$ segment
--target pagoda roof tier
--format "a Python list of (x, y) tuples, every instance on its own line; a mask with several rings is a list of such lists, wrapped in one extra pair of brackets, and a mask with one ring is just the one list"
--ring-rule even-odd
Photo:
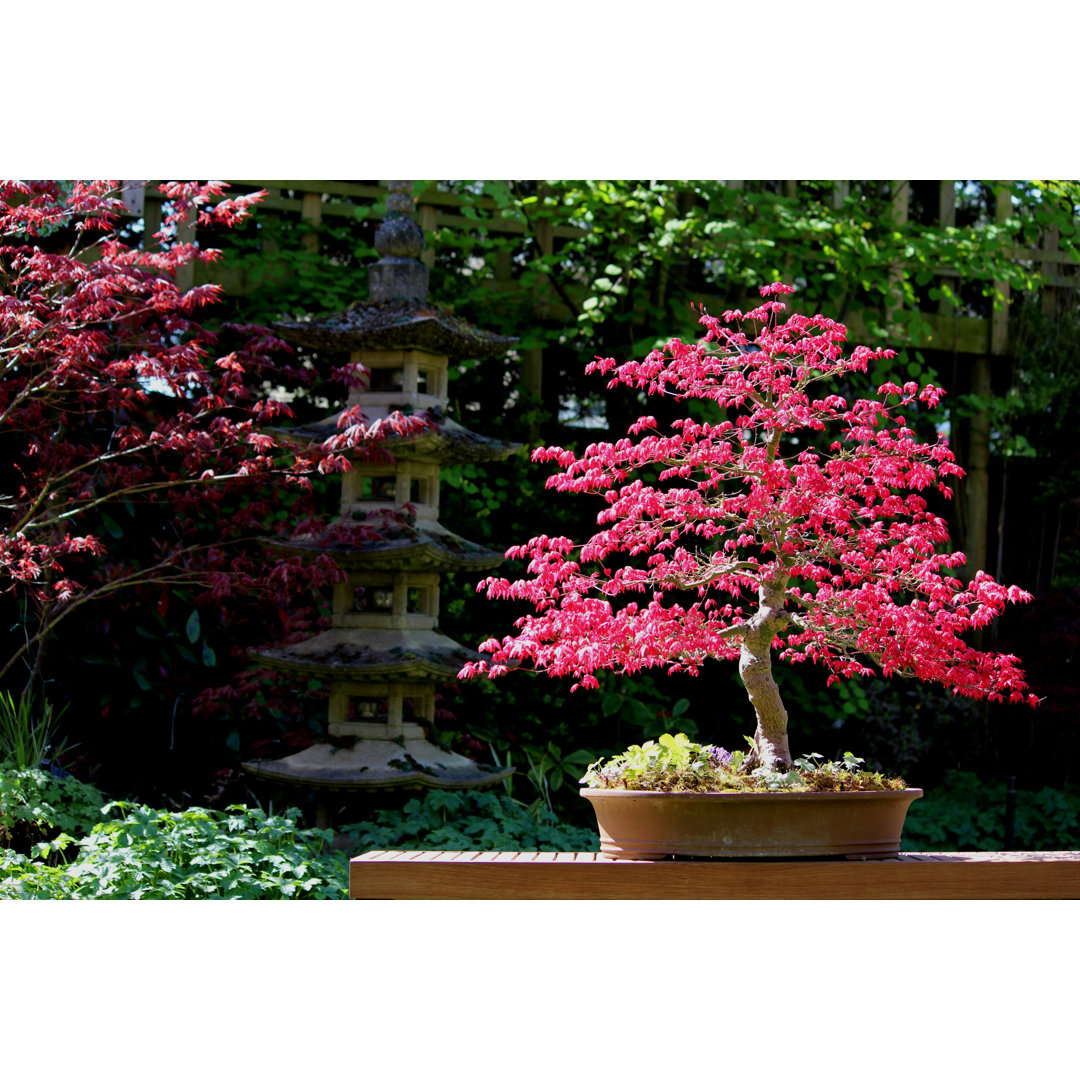
[(514, 768), (498, 770), (445, 750), (421, 739), (405, 739), (401, 741), (361, 739), (352, 748), (338, 748), (329, 744), (318, 744), (281, 760), (255, 760), (242, 763), (243, 771), (254, 777), (310, 787), (337, 790), (348, 790), (402, 786), (420, 786), (450, 789), (464, 789), (484, 787), (505, 779), (514, 773)]
[[(328, 553), (342, 570), (465, 571), (481, 571), (495, 568), (505, 560), (502, 553), (470, 542), (445, 529), (437, 521), (417, 521), (416, 526), (380, 521), (377, 516), (365, 522), (341, 521), (319, 536), (304, 535), (294, 538), (263, 539), (262, 543), (268, 547), (295, 552), (308, 558)], [(378, 533), (378, 539), (371, 539), (372, 530)]]
[(261, 666), (339, 681), (346, 680), (397, 681), (411, 679), (430, 681), (456, 677), (464, 663), (478, 659), (477, 654), (435, 630), (403, 629), (380, 629), (364, 627), (336, 627), (301, 642), (275, 649), (267, 648), (251, 650), (248, 656)]
[[(504, 459), (522, 448), (522, 444), (509, 442), (474, 433), (445, 415), (439, 407), (415, 411), (414, 415), (427, 421), (427, 425), (414, 435), (400, 436), (391, 432), (374, 444), (395, 459), (405, 461), (421, 459), (444, 465)], [(337, 421), (345, 409), (331, 415), (304, 425), (286, 429), (274, 429), (274, 433), (284, 442), (301, 447), (318, 444), (343, 433)], [(392, 413), (405, 410), (394, 404), (364, 404), (362, 393), (356, 402), (364, 412), (369, 426), (384, 419)], [(361, 456), (347, 449), (342, 452), (347, 456)]]
[(376, 302), (356, 302), (343, 311), (300, 321), (284, 321), (271, 324), (280, 336), (291, 343), (315, 349), (342, 351), (398, 349), (413, 348), (447, 356), (453, 360), (493, 357), (502, 354), (519, 340), (479, 329), (442, 306), (424, 300), (410, 299), (394, 299)]

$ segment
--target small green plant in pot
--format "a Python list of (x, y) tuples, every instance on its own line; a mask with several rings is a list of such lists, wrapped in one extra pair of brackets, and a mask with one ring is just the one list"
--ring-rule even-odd
[(635, 745), (608, 761), (601, 759), (590, 765), (582, 780), (587, 787), (604, 790), (692, 792), (849, 791), (898, 791), (906, 788), (903, 779), (861, 769), (864, 760), (847, 751), (840, 762), (827, 762), (822, 755), (814, 753), (795, 759), (789, 770), (761, 766), (753, 769), (746, 767), (750, 756), (742, 751), (728, 751), (721, 747), (692, 742), (685, 733), (665, 733), (658, 739)]
[[(906, 806), (922, 792), (839, 763), (791, 758), (785, 709), (772, 670), (772, 657), (825, 666), (830, 679), (897, 674), (938, 683), (964, 696), (1035, 704), (1015, 656), (980, 652), (963, 635), (985, 626), (1010, 603), (1031, 601), (1030, 595), (977, 571), (966, 584), (956, 574), (965, 556), (948, 550), (948, 529), (921, 493), (929, 489), (949, 498), (949, 477), (963, 475), (945, 441), (923, 442), (903, 412), (933, 409), (943, 392), (933, 386), (883, 384), (874, 399), (849, 402), (840, 393), (844, 379), (895, 353), (861, 346), (844, 356), (845, 327), (821, 315), (782, 317), (789, 286), (777, 283), (761, 290), (765, 300), (755, 311), (700, 317), (706, 335), (694, 345), (673, 340), (638, 363), (599, 359), (590, 366), (620, 385), (686, 403), (686, 414), (662, 433), (654, 417), (642, 415), (616, 443), (594, 443), (580, 455), (555, 446), (534, 450), (533, 459), (558, 463), (548, 487), (603, 497), (597, 533), (581, 545), (565, 537), (538, 536), (506, 555), (530, 560), (522, 580), (488, 579), (479, 585), (490, 597), (527, 600), (536, 611), (517, 620), (517, 633), (480, 646), (491, 658), (466, 665), (461, 677), (497, 677), (521, 666), (573, 678), (577, 687), (595, 688), (601, 668), (629, 674), (654, 666), (694, 674), (710, 659), (735, 660), (755, 715), (755, 733), (734, 767), (704, 769), (711, 750), (674, 742), (664, 748), (688, 759), (664, 774), (684, 774), (688, 790), (626, 787), (611, 767), (593, 766), (582, 793), (593, 801), (607, 854), (644, 858), (664, 854), (895, 854)], [(735, 806), (738, 814), (774, 814), (779, 799), (796, 818), (797, 840), (754, 843), (751, 824), (722, 823), (684, 849), (655, 840), (606, 845), (600, 805), (660, 800)], [(847, 820), (853, 800), (884, 816), (865, 841), (849, 836), (819, 842), (804, 826), (820, 806), (846, 806), (829, 814)]]

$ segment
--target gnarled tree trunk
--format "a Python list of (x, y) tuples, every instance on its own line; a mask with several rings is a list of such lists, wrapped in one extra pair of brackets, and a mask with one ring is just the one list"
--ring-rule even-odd
[(757, 722), (751, 761), (755, 765), (784, 770), (790, 769), (792, 763), (787, 734), (787, 713), (772, 673), (771, 644), (777, 633), (787, 625), (788, 616), (784, 610), (784, 594), (787, 578), (783, 576), (764, 583), (759, 589), (759, 609), (749, 621), (742, 641), (739, 663), (739, 673), (755, 711)]

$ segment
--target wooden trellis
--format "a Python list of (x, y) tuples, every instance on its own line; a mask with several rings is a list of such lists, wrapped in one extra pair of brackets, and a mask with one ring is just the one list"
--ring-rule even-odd
[[(268, 195), (260, 205), (259, 215), (273, 214), (318, 226), (325, 219), (345, 220), (356, 217), (357, 210), (385, 199), (386, 189), (382, 185), (349, 181), (311, 180), (229, 180), (234, 190), (267, 189)], [(974, 356), (1004, 355), (1008, 347), (1008, 283), (994, 282), (1003, 301), (990, 318), (955, 314), (943, 299), (936, 310), (919, 312), (931, 329), (924, 347)], [(1016, 247), (1009, 253), (1016, 260), (1038, 269), (1044, 279), (1043, 302), (1049, 311), (1055, 306), (1057, 290), (1080, 288), (1079, 259), (1059, 249), (1059, 238), (1053, 229), (1042, 236), (1039, 245)], [(417, 197), (417, 219), (428, 235), (445, 228), (465, 233), (475, 230), (480, 223), (462, 213), (463, 199), (432, 182)], [(243, 295), (256, 290), (274, 269), (274, 252), (271, 246), (258, 272), (222, 264), (196, 267), (195, 281), (217, 281), (231, 295)], [(523, 236), (531, 232), (525, 223), (508, 213), (504, 216), (494, 198), (480, 197), (471, 203), (492, 214), (481, 223), (489, 233), (502, 236)], [(543, 219), (536, 223), (535, 241), (543, 253), (553, 252), (556, 239), (580, 238), (585, 231), (566, 222)], [(574, 315), (553, 290), (540, 283), (533, 289), (534, 315), (537, 319), (566, 320)], [(938, 221), (943, 226), (955, 225), (955, 181), (943, 180), (939, 182)], [(145, 187), (144, 226), (148, 239), (160, 224), (161, 198), (152, 180)], [(909, 181), (891, 181), (893, 220), (899, 225), (909, 220)], [(501, 290), (514, 287), (509, 253), (499, 253), (494, 265), (494, 287)], [(997, 194), (996, 220), (1005, 221), (1010, 213), (1010, 191), (1005, 181)], [(960, 271), (943, 265), (932, 272), (942, 282), (956, 282)], [(848, 318), (853, 337), (859, 333), (861, 320), (857, 311)], [(584, 284), (570, 289), (572, 300), (587, 295)], [(842, 202), (848, 182), (837, 182), (836, 201)], [(304, 238), (309, 250), (317, 250), (317, 232)], [(431, 267), (436, 253), (429, 245), (422, 260)], [(705, 295), (699, 297), (707, 306), (721, 302), (721, 298)], [(901, 264), (894, 271), (898, 283), (907, 269)], [(784, 181), (786, 192), (794, 193), (795, 181)], [(736, 188), (742, 181), (728, 181)]]

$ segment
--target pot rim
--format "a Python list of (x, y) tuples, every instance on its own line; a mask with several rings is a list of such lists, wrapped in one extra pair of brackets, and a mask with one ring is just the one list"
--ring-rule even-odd
[(838, 800), (856, 797), (875, 799), (904, 797), (917, 798), (922, 797), (923, 789), (910, 787), (902, 789), (839, 791), (739, 791), (707, 792), (689, 791), (685, 792), (636, 790), (620, 788), (596, 788), (582, 787), (579, 795), (588, 798), (626, 797), (647, 798), (676, 798), (692, 800), (702, 799), (733, 798), (765, 801), (783, 799)]

